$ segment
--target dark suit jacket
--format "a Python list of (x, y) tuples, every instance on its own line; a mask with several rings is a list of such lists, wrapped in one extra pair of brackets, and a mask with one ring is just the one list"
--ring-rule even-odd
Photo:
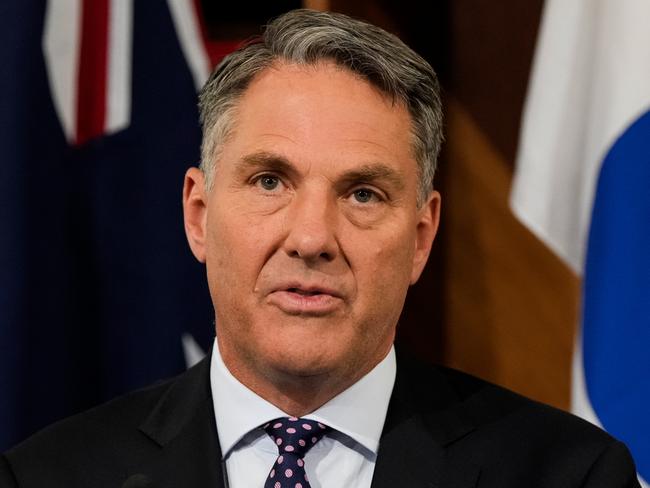
[[(625, 446), (591, 425), (570, 415), (456, 371), (412, 363), (399, 356), (397, 377), (382, 437), (372, 484), (372, 488), (433, 487), (460, 488), (483, 487), (587, 487), (591, 488), (638, 487), (633, 463)], [(0, 488), (49, 488), (224, 487), (209, 381), (209, 363), (207, 359), (175, 379), (128, 395), (49, 427), (6, 453), (0, 459)]]

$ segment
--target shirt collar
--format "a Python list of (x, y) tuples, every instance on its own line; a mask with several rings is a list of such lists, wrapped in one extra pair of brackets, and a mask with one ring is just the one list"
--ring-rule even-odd
[[(396, 374), (396, 361), (393, 346), (386, 357), (362, 378), (313, 412), (303, 417), (319, 421), (348, 436), (376, 455)], [(271, 420), (288, 414), (258, 395), (238, 381), (225, 366), (219, 351), (216, 338), (211, 357), (210, 375), (214, 410), (221, 450), (223, 457), (227, 457), (233, 447), (248, 433), (259, 426)]]

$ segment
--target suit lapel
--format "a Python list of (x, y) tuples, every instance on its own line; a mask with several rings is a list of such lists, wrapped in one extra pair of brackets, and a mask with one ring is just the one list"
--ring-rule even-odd
[(470, 418), (464, 415), (458, 397), (444, 376), (436, 369), (416, 363), (398, 355), (398, 371), (381, 440), (371, 488), (387, 488), (397, 486), (406, 486), (416, 488), (471, 488), (476, 486), (481, 467), (471, 463), (448, 447), (475, 429)]
[(159, 449), (148, 464), (142, 467), (138, 474), (148, 477), (155, 487), (173, 487), (182, 486), (186, 488), (224, 487), (221, 465), (221, 453), (218, 440), (209, 381), (209, 354), (205, 359), (182, 375), (174, 382), (158, 402), (139, 429), (158, 445)]
[(441, 470), (443, 466), (444, 451), (420, 428), (418, 418), (405, 419), (389, 430), (385, 429), (382, 436), (371, 488), (386, 488), (398, 486), (403, 486), (411, 488), (429, 488), (435, 486), (441, 475)]

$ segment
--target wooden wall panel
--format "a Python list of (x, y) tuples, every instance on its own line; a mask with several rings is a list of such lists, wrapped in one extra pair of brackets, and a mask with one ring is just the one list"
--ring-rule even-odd
[(562, 407), (568, 407), (570, 363), (577, 312), (578, 280), (554, 255), (514, 218), (508, 206), (508, 197), (511, 180), (510, 164), (499, 152), (464, 107), (453, 98), (449, 98), (447, 106), (448, 141), (445, 156), (448, 165), (444, 177), (443, 217), (446, 224), (445, 243), (447, 264), (444, 279), (445, 312), (444, 331), (444, 362), (450, 365), (504, 385), (534, 398)]
[(325, 11), (330, 10), (331, 6), (329, 0), (303, 0), (302, 4), (304, 9), (305, 8), (316, 10)]

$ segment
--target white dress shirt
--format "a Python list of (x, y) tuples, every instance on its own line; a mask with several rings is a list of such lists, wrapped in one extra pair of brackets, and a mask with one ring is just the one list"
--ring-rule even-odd
[[(379, 443), (396, 374), (396, 363), (394, 347), (375, 368), (353, 385), (304, 418), (312, 419), (323, 423), (335, 429), (313, 446), (305, 456), (305, 469), (313, 488), (341, 488), (348, 487), (369, 488), (372, 480)], [(278, 456), (277, 446), (260, 426), (276, 418), (289, 415), (262, 398), (239, 382), (226, 367), (222, 359), (215, 339), (211, 361), (210, 378), (217, 429), (229, 488), (263, 488), (266, 479)]]

